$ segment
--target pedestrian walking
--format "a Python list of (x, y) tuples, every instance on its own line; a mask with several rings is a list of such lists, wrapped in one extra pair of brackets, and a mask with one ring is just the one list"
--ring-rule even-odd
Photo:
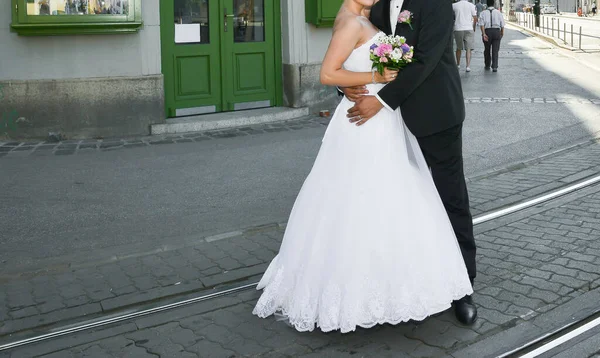
[(489, 70), (491, 65), (493, 72), (497, 72), (500, 43), (504, 33), (505, 22), (502, 13), (494, 8), (494, 0), (487, 0), (487, 9), (481, 13), (478, 22), (481, 28), (484, 45), (484, 55), (485, 69)]
[(471, 53), (474, 47), (474, 32), (477, 21), (477, 10), (475, 5), (467, 0), (460, 0), (452, 5), (453, 7), (455, 18), (454, 33), (456, 44), (456, 60), (458, 68), (460, 69), (460, 65), (462, 50), (464, 49), (466, 53), (466, 72), (470, 72)]
[(595, 16), (597, 12), (597, 6), (595, 2), (592, 6), (592, 16)]
[(484, 5), (481, 2), (481, 0), (477, 0), (476, 7), (477, 14), (477, 18), (479, 18), (481, 13), (484, 9)]

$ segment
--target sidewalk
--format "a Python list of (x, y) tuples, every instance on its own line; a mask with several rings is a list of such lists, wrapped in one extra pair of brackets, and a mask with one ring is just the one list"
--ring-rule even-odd
[(556, 14), (553, 16), (561, 17), (579, 19), (583, 20), (600, 21), (600, 15), (597, 13), (595, 17), (590, 14), (586, 17), (586, 16), (579, 17), (577, 13), (563, 12), (559, 13), (561, 14)]
[(38, 156), (61, 155), (59, 156), (84, 154), (101, 151), (110, 151), (168, 144), (202, 142), (219, 138), (228, 138), (290, 130), (296, 130), (313, 127), (320, 127), (328, 124), (329, 119), (316, 116), (309, 116), (292, 120), (247, 126), (234, 127), (229, 129), (215, 130), (182, 134), (169, 134), (124, 138), (91, 139), (81, 140), (70, 140), (58, 142), (36, 141), (23, 142), (19, 141), (0, 141), (0, 159), (5, 156), (21, 157), (29, 155)]
[[(168, 297), (206, 291), (218, 286), (262, 274), (278, 250), (285, 227), (285, 223), (273, 223), (207, 237), (184, 237), (172, 239), (160, 249), (131, 255), (126, 253), (136, 251), (126, 245), (97, 252), (98, 261), (90, 261), (85, 257), (61, 257), (42, 263), (47, 269), (29, 273), (3, 272), (0, 277), (0, 337), (5, 335), (55, 323), (63, 324), (79, 320), (84, 316), (88, 319), (98, 315), (111, 313)], [(600, 172), (600, 143), (592, 141), (555, 154), (493, 173), (469, 179), (468, 183), (474, 215), (506, 206), (557, 188)], [(482, 263), (496, 264), (497, 254), (494, 245), (487, 245), (482, 241), (480, 259)], [(546, 250), (543, 246), (521, 244), (517, 247), (529, 246), (529, 254), (545, 258)], [(478, 282), (487, 283), (498, 274), (491, 271), (481, 275)], [(498, 228), (499, 238), (513, 230)], [(559, 223), (548, 224), (544, 227), (559, 228)], [(537, 230), (533, 227), (527, 227), (532, 233)], [(531, 226), (539, 222), (532, 218)], [(590, 235), (591, 230), (581, 229)]]
[[(104, 356), (221, 357), (261, 356), (268, 357), (494, 357), (531, 339), (594, 312), (600, 295), (600, 184), (546, 204), (476, 227), (479, 272), (475, 288), (480, 317), (473, 327), (459, 326), (450, 311), (420, 323), (413, 322), (396, 326), (385, 325), (344, 335), (337, 333), (298, 333), (273, 319), (262, 320), (250, 315), (259, 292), (250, 291), (151, 316), (99, 331), (79, 334), (15, 351), (13, 357), (49, 354), (48, 357)], [(501, 174), (476, 179), (471, 182), (473, 196), (479, 200), (477, 187), (495, 188), (505, 194), (518, 195), (551, 181), (575, 180), (600, 171), (600, 143), (591, 143), (566, 153), (561, 153)], [(202, 251), (211, 253), (197, 262), (198, 254), (188, 249), (173, 254), (163, 265), (189, 267), (204, 262), (214, 262), (214, 274), (199, 275), (209, 285), (224, 281), (226, 267), (232, 269), (231, 273), (250, 269), (246, 267), (234, 268), (254, 256), (259, 261), (268, 261), (272, 256), (282, 233), (282, 227), (273, 225), (252, 231), (242, 232), (235, 238), (213, 237), (203, 244)], [(587, 163), (585, 171), (575, 169), (580, 163)], [(256, 279), (259, 270), (245, 273)]]
[[(589, 18), (573, 16), (565, 16), (550, 14), (541, 16), (539, 27), (535, 27), (534, 21), (535, 17), (530, 14), (516, 13), (517, 21), (511, 21), (507, 22), (507, 26), (513, 26), (534, 35), (547, 41), (558, 47), (572, 51), (599, 51), (600, 31), (600, 21), (596, 20), (586, 21), (580, 21), (580, 20)], [(580, 37), (580, 31), (582, 36)]]

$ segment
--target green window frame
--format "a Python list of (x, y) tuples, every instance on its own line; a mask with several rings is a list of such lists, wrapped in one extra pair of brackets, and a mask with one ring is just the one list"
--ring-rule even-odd
[(305, 4), (306, 22), (313, 24), (317, 27), (333, 27), (334, 22), (338, 12), (344, 0), (304, 0)]
[(110, 34), (135, 33), (141, 28), (143, 24), (141, 12), (141, 0), (129, 0), (128, 4), (127, 15), (27, 15), (27, 4), (35, 2), (31, 0), (11, 0), (12, 14), (12, 22), (11, 26), (12, 30), (20, 35), (29, 36), (66, 35), (89, 34)]

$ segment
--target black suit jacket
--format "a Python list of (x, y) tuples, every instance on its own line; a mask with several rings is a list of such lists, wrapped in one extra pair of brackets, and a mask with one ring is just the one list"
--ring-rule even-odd
[[(400, 107), (403, 118), (407, 126), (416, 137), (423, 137), (438, 133), (462, 123), (465, 117), (465, 108), (461, 82), (453, 52), (453, 8), (450, 0), (405, 0), (402, 9), (413, 12), (412, 30), (408, 24), (397, 24), (395, 35), (404, 36), (408, 44), (414, 46), (414, 57), (415, 61), (400, 71), (397, 78), (379, 91), (378, 96), (393, 109)], [(391, 34), (390, 17), (390, 0), (381, 0), (371, 8), (370, 21), (387, 34)]]

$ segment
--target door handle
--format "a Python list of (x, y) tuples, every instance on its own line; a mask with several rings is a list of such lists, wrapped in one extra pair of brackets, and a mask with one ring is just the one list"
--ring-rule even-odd
[(228, 32), (228, 18), (233, 18), (236, 16), (232, 14), (228, 15), (227, 13), (227, 9), (225, 8), (224, 8), (224, 32)]

